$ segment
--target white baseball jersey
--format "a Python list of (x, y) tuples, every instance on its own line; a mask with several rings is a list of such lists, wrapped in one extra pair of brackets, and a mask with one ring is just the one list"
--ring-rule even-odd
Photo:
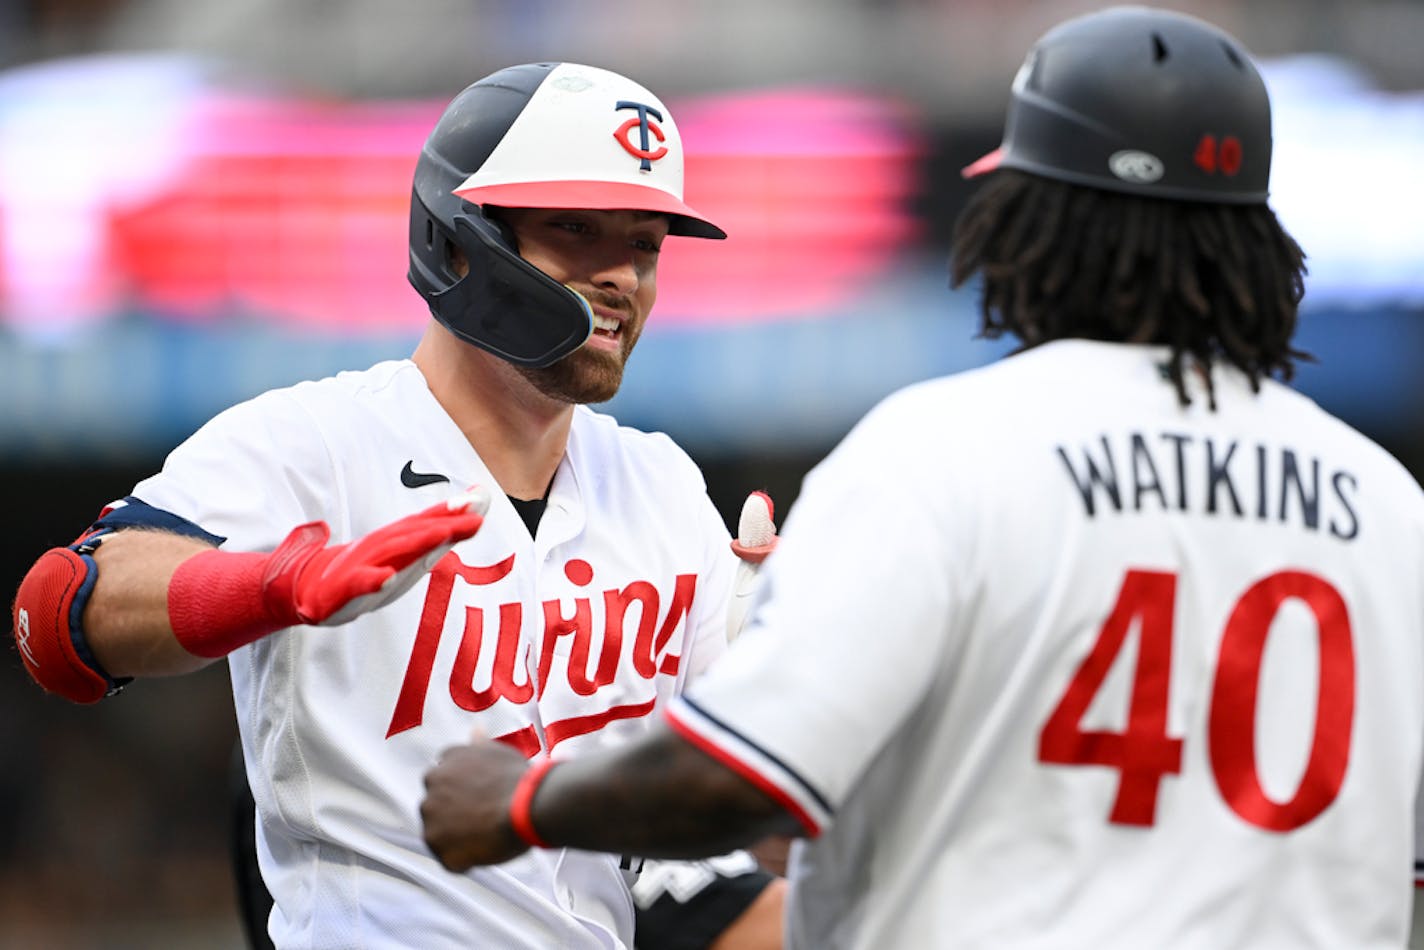
[(1237, 371), (1217, 369), (1217, 413), (1200, 396), (1184, 411), (1164, 374), (1164, 348), (1063, 340), (969, 373), (913, 386), (885, 400), (808, 478), (762, 575), (765, 592), (743, 637), (668, 713), (678, 730), (753, 780), (800, 818), (812, 837), (793, 853), (788, 943), (795, 948), (1202, 948), (1400, 948), (1406, 940), (1424, 712), (1424, 496), (1408, 472), (1382, 450), (1287, 387), (1267, 381), (1257, 396)]
[[(611, 418), (580, 406), (535, 539), (497, 489), (483, 527), (438, 564), (428, 578), (392, 604), (339, 628), (292, 628), (238, 650), (229, 659), (240, 733), (259, 816), (258, 851), (263, 874), (276, 901), (271, 930), (278, 946), (309, 948), (614, 948), (632, 945), (633, 906), (617, 856), (538, 849), (506, 864), (455, 875), (440, 867), (423, 842), (418, 812), (424, 774), (444, 748), (466, 741), (476, 727), (527, 752), (567, 756), (643, 733), (651, 713), (725, 648), (725, 608), (735, 561), (727, 532), (694, 463), (665, 436), (621, 428)], [(349, 541), (475, 484), (495, 485), (488, 470), (407, 360), (267, 393), (220, 414), (170, 455), (161, 473), (136, 486), (133, 497), (226, 538), (226, 550), (271, 550), (295, 525), (320, 518), (332, 525), (332, 544)]]

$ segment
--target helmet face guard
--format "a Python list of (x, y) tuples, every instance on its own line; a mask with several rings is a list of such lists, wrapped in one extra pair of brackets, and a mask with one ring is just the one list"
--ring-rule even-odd
[(1165, 10), (1126, 5), (1071, 19), (1048, 31), (1035, 45), (1015, 77), (1002, 145), (964, 170), (966, 178), (1004, 167), (1080, 185), (1156, 198), (1223, 203), (1261, 203), (1267, 200), (1272, 143), (1270, 105), (1266, 87), (1248, 52), (1230, 35), (1196, 18)]
[(455, 242), (468, 261), (468, 274), (427, 297), (433, 315), (457, 336), (514, 364), (537, 367), (548, 365), (571, 353), (584, 343), (592, 331), (593, 312), (583, 296), (549, 278), (512, 251), (513, 244), (500, 225), (484, 217), (476, 208), (473, 213), (455, 216)]
[[(452, 101), (426, 141), (415, 171), (410, 215), (410, 282), (426, 300), (435, 318), (458, 337), (518, 365), (544, 367), (576, 351), (592, 333), (592, 311), (583, 296), (546, 275), (520, 257), (511, 231), (484, 213), (482, 206), (652, 211), (669, 215), (671, 234), (722, 239), (725, 234), (682, 201), (682, 147), (679, 133), (666, 107), (642, 86), (609, 71), (564, 62), (509, 67), (469, 86)], [(462, 275), (451, 265), (457, 248), (469, 267)]]

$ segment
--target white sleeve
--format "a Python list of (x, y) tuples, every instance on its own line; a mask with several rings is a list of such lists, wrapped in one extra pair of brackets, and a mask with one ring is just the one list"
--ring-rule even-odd
[(764, 562), (762, 588), (747, 629), (714, 668), (669, 709), (669, 720), (683, 735), (760, 786), (816, 834), (878, 751), (921, 699), (944, 654), (953, 600), (953, 581), (946, 551), (947, 515), (937, 487), (949, 479), (943, 471), (928, 472), (919, 443), (925, 436), (891, 412), (869, 415), (809, 477), (789, 515), (777, 550)]
[(204, 530), (227, 539), (223, 546), (226, 550), (271, 550), (297, 525), (314, 520), (327, 520), (339, 532), (334, 517), (340, 506), (335, 494), (332, 464), (317, 426), (300, 403), (284, 390), (265, 393), (218, 414), (169, 454), (161, 471), (138, 484), (131, 494), (145, 503), (193, 522)]

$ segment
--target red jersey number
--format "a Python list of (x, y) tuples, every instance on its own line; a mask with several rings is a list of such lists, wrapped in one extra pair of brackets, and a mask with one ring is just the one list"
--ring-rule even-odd
[[(1208, 757), (1217, 787), (1229, 807), (1245, 821), (1268, 830), (1287, 833), (1316, 818), (1338, 796), (1348, 761), (1354, 710), (1355, 668), (1351, 627), (1344, 599), (1326, 579), (1302, 571), (1281, 571), (1257, 581), (1236, 602), (1221, 639), (1208, 711)], [(1114, 606), (1087, 657), (1079, 667), (1040, 734), (1039, 760), (1048, 764), (1109, 766), (1121, 774), (1109, 821), (1120, 824), (1150, 826), (1154, 821), (1158, 791), (1164, 775), (1180, 773), (1183, 741), (1166, 733), (1177, 576), (1166, 572), (1128, 570)], [(1315, 704), (1315, 726), (1308, 762), (1294, 796), (1281, 803), (1270, 798), (1260, 784), (1255, 751), (1256, 706), (1262, 659), (1272, 623), (1285, 601), (1298, 600), (1313, 612), (1318, 628), (1319, 680)], [(1135, 626), (1139, 640), (1126, 727), (1120, 732), (1084, 731), (1080, 723)]]

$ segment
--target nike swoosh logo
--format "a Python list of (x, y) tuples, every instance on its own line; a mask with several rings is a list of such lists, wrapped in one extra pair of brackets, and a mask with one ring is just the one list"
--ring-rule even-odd
[(437, 473), (418, 473), (413, 470), (413, 461), (407, 461), (400, 473), (400, 480), (403, 486), (413, 489), (443, 482), (450, 482), (449, 478), (445, 475)]

